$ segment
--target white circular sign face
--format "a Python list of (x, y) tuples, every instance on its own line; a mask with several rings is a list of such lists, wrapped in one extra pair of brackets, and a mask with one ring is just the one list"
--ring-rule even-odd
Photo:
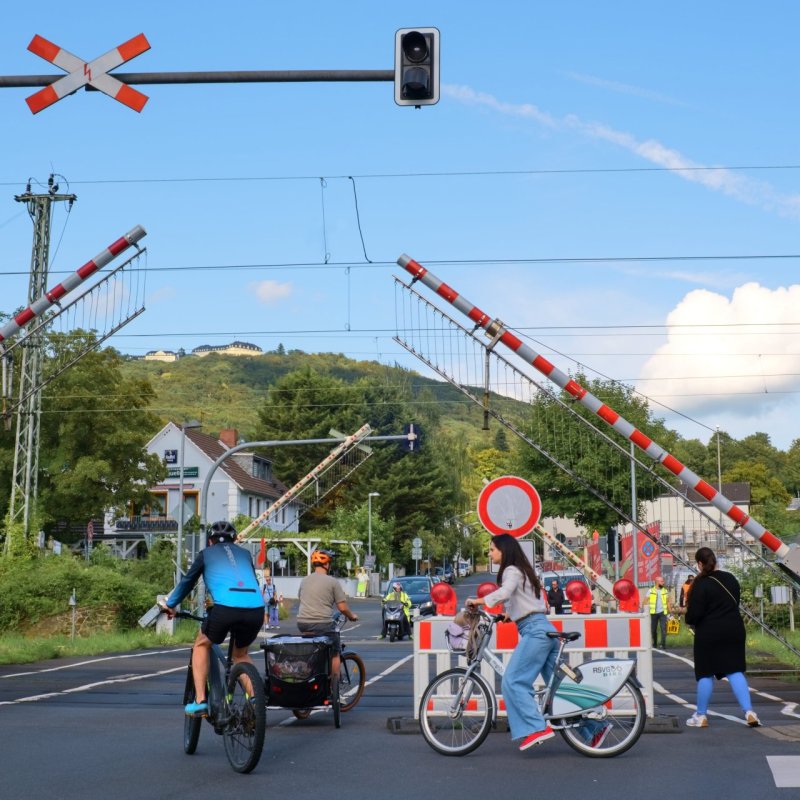
[(532, 531), (539, 521), (541, 514), (541, 501), (537, 491), (529, 482), (514, 476), (503, 476), (492, 481), (484, 487), (478, 499), (477, 511), (480, 521), (488, 531), (494, 535), (506, 533), (516, 537), (522, 536)]
[(421, 538), (417, 537), (415, 537), (412, 541), (412, 546), (415, 548), (419, 548), (422, 546), (422, 542)]
[(279, 560), (281, 556), (279, 548), (271, 547), (267, 551), (267, 557), (270, 562), (275, 562)]

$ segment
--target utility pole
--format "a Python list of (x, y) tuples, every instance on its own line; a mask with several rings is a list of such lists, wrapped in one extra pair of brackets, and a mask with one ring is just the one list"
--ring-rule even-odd
[[(32, 506), (38, 493), (38, 470), (42, 369), (44, 349), (44, 330), (31, 333), (22, 348), (18, 395), (22, 401), (18, 409), (14, 456), (13, 475), (9, 508), (9, 525), (22, 522), (24, 539), (29, 538)], [(15, 200), (26, 204), (34, 229), (28, 298), (30, 304), (42, 296), (47, 288), (52, 208), (53, 202), (68, 202), (70, 210), (77, 197), (73, 194), (60, 194), (54, 175), (50, 174), (47, 189), (44, 193), (32, 193), (30, 182), (26, 187), (25, 193), (15, 196)], [(11, 550), (11, 535), (6, 535), (6, 553)]]

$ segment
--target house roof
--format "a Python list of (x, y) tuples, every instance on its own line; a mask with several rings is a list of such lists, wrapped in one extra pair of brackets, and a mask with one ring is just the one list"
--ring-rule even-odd
[[(721, 489), (721, 494), (735, 504), (749, 504), (751, 500), (750, 482), (731, 482), (727, 483), (723, 482)], [(707, 505), (711, 504), (708, 500), (686, 484), (680, 484), (678, 490), (689, 501), (699, 506)], [(711, 484), (716, 489), (716, 484)]]
[[(270, 498), (277, 499), (285, 493), (287, 488), (283, 483), (277, 480), (267, 481), (253, 476), (244, 469), (232, 458), (228, 458), (219, 467), (236, 483), (239, 488), (248, 493), (261, 495)], [(186, 429), (186, 435), (194, 445), (214, 462), (229, 449), (215, 438), (196, 429)]]

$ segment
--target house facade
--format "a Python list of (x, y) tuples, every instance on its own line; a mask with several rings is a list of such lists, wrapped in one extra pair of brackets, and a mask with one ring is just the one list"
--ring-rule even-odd
[[(183, 525), (201, 512), (201, 491), (213, 465), (226, 451), (239, 443), (236, 429), (223, 429), (217, 438), (194, 428), (182, 431), (181, 426), (170, 422), (147, 443), (146, 450), (164, 460), (169, 474), (160, 484), (150, 487), (153, 501), (143, 508), (132, 508), (127, 516), (116, 518), (106, 515), (102, 539), (110, 543), (119, 554), (126, 557), (144, 540), (149, 546), (156, 537), (173, 537), (177, 535), (180, 514), (181, 450), (183, 445)], [(206, 502), (207, 522), (234, 520), (240, 513), (255, 519), (288, 489), (273, 473), (271, 461), (257, 454), (238, 452), (221, 463), (210, 480)], [(292, 534), (299, 530), (299, 504), (295, 500), (285, 505), (269, 523), (268, 528)]]

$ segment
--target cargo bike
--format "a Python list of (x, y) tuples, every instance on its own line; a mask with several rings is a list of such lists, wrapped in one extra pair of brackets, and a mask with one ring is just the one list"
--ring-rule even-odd
[(333, 633), (310, 635), (275, 635), (261, 645), (265, 655), (265, 669), (264, 684), (267, 707), (289, 708), (297, 719), (307, 719), (315, 708), (331, 709), (335, 728), (341, 727), (341, 714), (350, 710), (358, 703), (363, 693), (366, 679), (363, 661), (358, 654), (346, 650), (342, 641), (339, 670), (334, 673), (333, 662), (339, 633), (344, 625), (345, 619), (342, 614), (335, 622)]

